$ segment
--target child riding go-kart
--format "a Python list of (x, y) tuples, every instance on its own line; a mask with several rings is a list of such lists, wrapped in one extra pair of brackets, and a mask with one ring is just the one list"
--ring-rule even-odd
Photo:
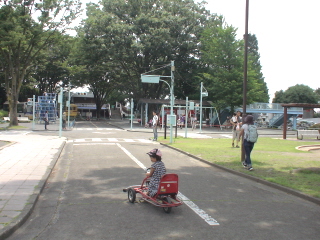
[(151, 166), (150, 171), (146, 173), (146, 176), (143, 180), (141, 185), (137, 185), (126, 187), (128, 188), (123, 189), (124, 192), (128, 192), (128, 196), (129, 202), (134, 203), (136, 199), (136, 194), (138, 193), (142, 195), (142, 199), (156, 206), (161, 207), (166, 213), (170, 213), (172, 207), (176, 207), (182, 204), (181, 199), (177, 198), (178, 190), (178, 174), (166, 174), (166, 170), (164, 165), (161, 161), (161, 157), (162, 155), (161, 151), (157, 149), (154, 149), (147, 153), (153, 163)]

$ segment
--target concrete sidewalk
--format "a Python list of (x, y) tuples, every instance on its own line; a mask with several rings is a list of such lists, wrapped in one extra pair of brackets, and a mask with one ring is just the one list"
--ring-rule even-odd
[(19, 227), (23, 224), (30, 214), (43, 188), (45, 183), (51, 172), (64, 146), (66, 139), (53, 136), (27, 135), (28, 128), (25, 135), (22, 130), (19, 135), (14, 131), (12, 131), (0, 134), (0, 140), (11, 142), (10, 144), (0, 147), (0, 240), (8, 236)]

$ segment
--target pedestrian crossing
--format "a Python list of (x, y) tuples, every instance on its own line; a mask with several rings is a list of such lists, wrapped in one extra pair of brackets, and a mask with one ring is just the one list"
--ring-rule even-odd
[(83, 139), (79, 139), (69, 140), (69, 142), (80, 143), (99, 143), (104, 142), (117, 143), (121, 142), (132, 143), (146, 143), (153, 144), (158, 143), (148, 139), (136, 139), (118, 138), (81, 138)]
[(112, 130), (119, 131), (123, 131), (122, 129), (114, 128), (73, 128), (73, 130), (78, 131), (108, 131)]

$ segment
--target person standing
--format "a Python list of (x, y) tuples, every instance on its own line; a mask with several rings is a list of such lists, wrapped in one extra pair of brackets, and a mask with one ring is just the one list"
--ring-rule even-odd
[(62, 119), (62, 126), (63, 130), (66, 130), (66, 114), (64, 111)]
[(44, 119), (45, 125), (45, 130), (49, 130), (47, 128), (47, 125), (49, 125), (48, 112), (49, 111), (45, 111)]
[(158, 121), (158, 117), (156, 111), (153, 111), (153, 117), (152, 122), (153, 132), (154, 136), (153, 141), (157, 141), (158, 136), (157, 129)]
[(239, 148), (240, 135), (241, 127), (241, 113), (242, 112), (238, 111), (237, 112), (233, 114), (233, 116), (230, 120), (231, 125), (232, 123), (232, 131), (233, 135), (232, 142), (232, 147), (234, 147), (234, 143), (236, 139), (236, 148)]
[(250, 125), (254, 125), (253, 118), (253, 116), (251, 115), (247, 115), (245, 118), (244, 124), (242, 126), (240, 134), (240, 137), (243, 136), (243, 145), (245, 153), (245, 160), (242, 164), (247, 170), (252, 171), (253, 169), (251, 159), (251, 153), (254, 147), (254, 144), (256, 143), (248, 141), (249, 137), (249, 127)]

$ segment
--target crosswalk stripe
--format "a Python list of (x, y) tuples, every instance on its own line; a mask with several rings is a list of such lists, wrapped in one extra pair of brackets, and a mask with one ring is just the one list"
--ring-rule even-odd
[(78, 143), (76, 142), (86, 143), (90, 143), (106, 141), (111, 142), (128, 142), (128, 143), (132, 142), (149, 143), (157, 144), (158, 143), (147, 139), (137, 139), (113, 138), (85, 138), (83, 139), (74, 139), (73, 142)]
[(109, 142), (110, 141), (118, 142), (119, 140), (115, 138), (107, 138)]

